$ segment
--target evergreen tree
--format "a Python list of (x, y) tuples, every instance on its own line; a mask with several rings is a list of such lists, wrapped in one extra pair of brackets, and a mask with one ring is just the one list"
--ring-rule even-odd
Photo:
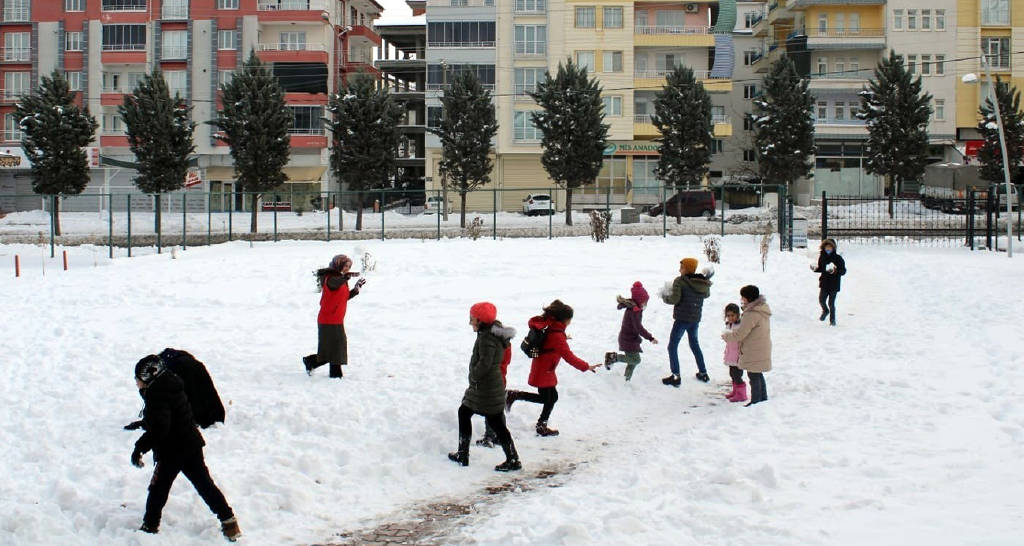
[(195, 149), (193, 141), (193, 131), (196, 125), (190, 118), (191, 109), (180, 96), (171, 97), (166, 83), (158, 67), (147, 75), (130, 95), (126, 95), (119, 111), (126, 127), (130, 149), (135, 154), (138, 165), (134, 183), (142, 192), (154, 194), (156, 209), (154, 230), (159, 231), (161, 214), (161, 193), (174, 191), (183, 188), (188, 167), (189, 156)]
[[(700, 186), (707, 174), (711, 156), (712, 133), (711, 112), (711, 98), (701, 83), (697, 81), (691, 68), (677, 67), (668, 75), (666, 84), (656, 96), (652, 121), (661, 134), (657, 140), (660, 144), (659, 150), (660, 156), (654, 173), (669, 187), (674, 187), (677, 191), (689, 186)], [(677, 223), (681, 222), (681, 207), (677, 207)]]
[[(82, 109), (74, 103), (75, 94), (62, 74), (56, 70), (48, 77), (43, 77), (39, 88), (21, 99), (16, 106), (14, 114), (23, 132), (21, 143), (27, 157), (31, 158), (32, 187), (35, 193), (52, 196), (80, 194), (86, 187), (90, 179), (88, 160), (86, 152), (83, 148), (92, 142), (98, 125), (86, 106)], [(61, 234), (59, 215), (59, 199), (54, 199), (54, 228), (56, 236)]]
[[(1020, 109), (1020, 93), (1015, 87), (1000, 81), (997, 76), (995, 92), (998, 102), (1009, 163), (1011, 182), (1017, 178), (1024, 152), (1024, 117)], [(997, 122), (991, 97), (987, 97), (979, 110), (982, 118), (977, 127), (985, 139), (978, 153), (978, 158), (981, 163), (980, 178), (995, 183), (1003, 183), (1004, 177), (1002, 155)]]
[(914, 79), (905, 67), (902, 58), (891, 51), (889, 57), (880, 60), (866, 89), (861, 92), (861, 108), (857, 115), (859, 119), (866, 120), (869, 135), (866, 144), (867, 172), (887, 178), (886, 190), (890, 198), (890, 217), (892, 214), (892, 198), (901, 191), (903, 180), (917, 180), (923, 173), (928, 159), (928, 138), (927, 127), (931, 113), (930, 103), (933, 96), (922, 91), (921, 76)]
[(810, 159), (815, 154), (813, 115), (813, 99), (808, 90), (808, 80), (799, 77), (792, 59), (784, 55), (772, 65), (764, 79), (764, 93), (754, 101), (754, 141), (760, 174), (769, 183), (785, 184), (787, 188), (797, 179), (811, 175), (813, 164)]
[(358, 206), (356, 229), (362, 230), (362, 213), (366, 191), (386, 187), (397, 171), (397, 153), (400, 137), (397, 127), (403, 112), (401, 107), (383, 86), (378, 87), (373, 77), (361, 73), (350, 79), (340, 93), (332, 96), (327, 110), (333, 115), (328, 124), (333, 134), (333, 144), (331, 152), (331, 168), (344, 186), (357, 192)]
[(253, 51), (240, 71), (230, 82), (221, 86), (223, 108), (211, 123), (220, 131), (214, 136), (229, 145), (237, 176), (236, 184), (240, 191), (252, 192), (250, 232), (255, 233), (257, 229), (258, 200), (262, 194), (283, 184), (288, 177), (282, 172), (290, 157), (290, 142), (288, 131), (292, 125), (293, 115), (284, 100), (284, 94), (277, 80), (257, 57)]
[(570, 59), (564, 63), (560, 61), (556, 77), (552, 78), (550, 72), (546, 71), (545, 78), (530, 95), (544, 110), (531, 113), (531, 121), (542, 134), (542, 163), (550, 178), (566, 190), (566, 225), (572, 225), (572, 189), (594, 183), (600, 171), (607, 140), (609, 125), (604, 123), (603, 102), (601, 96), (602, 89), (595, 78), (590, 78), (585, 67), (579, 67)]
[(461, 201), (460, 227), (465, 228), (467, 192), (490, 182), (490, 176), (493, 166), (491, 154), (492, 141), (498, 129), (490, 92), (483, 88), (474, 72), (467, 70), (459, 73), (450, 87), (446, 89), (441, 100), (444, 111), (453, 114), (444, 116), (439, 129), (434, 131), (440, 138), (444, 152), (440, 164), (440, 171), (450, 185), (459, 193)]

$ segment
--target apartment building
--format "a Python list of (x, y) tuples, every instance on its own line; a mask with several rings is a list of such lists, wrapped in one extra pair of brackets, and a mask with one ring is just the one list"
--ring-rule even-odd
[[(290, 179), (281, 193), (332, 189), (328, 171), (328, 138), (321, 123), (329, 94), (337, 90), (346, 74), (357, 71), (375, 72), (372, 52), (381, 42), (372, 24), (383, 10), (374, 0), (49, 0), (2, 0), (0, 31), (4, 46), (0, 99), (0, 113), (5, 121), (1, 153), (16, 158), (0, 162), (0, 195), (31, 194), (28, 160), (19, 146), (21, 134), (12, 112), (15, 101), (35, 87), (41, 75), (62, 71), (100, 124), (92, 150), (92, 182), (85, 193), (133, 191), (134, 171), (124, 165), (134, 161), (117, 108), (144, 75), (159, 66), (173, 93), (182, 95), (194, 109), (197, 171), (202, 181), (200, 188), (216, 194), (207, 203), (212, 210), (245, 210), (252, 204), (239, 197), (232, 202), (235, 174), (227, 146), (213, 138), (213, 128), (205, 122), (215, 118), (220, 98), (218, 86), (231, 80), (251, 50), (268, 63), (284, 89), (286, 100), (295, 117), (290, 132), (292, 157), (285, 171)], [(5, 206), (22, 208), (22, 204), (8, 202)]]

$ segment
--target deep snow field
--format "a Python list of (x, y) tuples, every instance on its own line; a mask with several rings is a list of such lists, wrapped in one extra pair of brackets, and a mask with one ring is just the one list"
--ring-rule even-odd
[[(1024, 275), (1024, 257), (960, 249), (839, 244), (849, 269), (839, 299), (838, 328), (817, 321), (817, 275), (807, 270), (815, 251), (772, 252), (762, 273), (756, 237), (729, 236), (725, 241), (699, 335), (713, 382), (699, 384), (685, 340), (679, 351), (685, 379), (680, 389), (662, 386), (672, 311), (656, 294), (687, 255), (703, 258), (699, 237), (613, 238), (600, 246), (586, 238), (434, 241), (233, 243), (108, 261), (105, 248), (69, 247), (70, 271), (32, 245), (0, 245), (0, 357), (4, 361), (0, 397), (0, 544), (222, 544), (217, 523), (184, 477), (177, 478), (157, 536), (138, 533), (152, 467), (133, 468), (128, 459), (138, 433), (121, 430), (142, 408), (131, 374), (138, 358), (170, 346), (189, 350), (208, 365), (227, 409), (227, 423), (204, 431), (208, 467), (238, 516), (246, 544), (319, 544), (408, 515), (424, 504), (465, 499), (512, 478), (491, 469), (503, 459), (500, 449), (472, 447), (468, 469), (446, 460), (457, 441), (456, 410), (461, 402), (474, 335), (467, 322), (469, 305), (482, 299), (496, 303), (501, 320), (525, 333), (526, 320), (556, 297), (575, 307), (570, 344), (578, 355), (594, 363), (615, 347), (621, 317), (614, 300), (639, 279), (653, 296), (643, 321), (661, 343), (648, 345), (631, 384), (623, 383), (621, 367), (592, 374), (559, 365), (560, 399), (549, 422), (562, 436), (540, 439), (532, 430), (541, 406), (518, 402), (508, 420), (527, 473), (576, 464), (557, 486), (510, 491), (473, 513), (437, 544), (1018, 545), (1023, 542), (1024, 344), (1017, 298)], [(774, 370), (766, 375), (769, 401), (747, 408), (717, 397), (729, 375), (721, 362), (721, 311), (746, 283), (758, 284), (773, 309)], [(355, 254), (360, 245), (378, 260), (363, 293), (350, 302), (347, 320), (350, 362), (341, 381), (329, 380), (325, 366), (307, 378), (299, 357), (315, 351), (318, 296), (311, 272), (337, 253)], [(510, 388), (525, 388), (530, 362), (516, 347), (508, 378)], [(22, 254), (22, 278), (14, 279), (12, 254)], [(474, 439), (483, 431), (482, 419), (474, 418)]]

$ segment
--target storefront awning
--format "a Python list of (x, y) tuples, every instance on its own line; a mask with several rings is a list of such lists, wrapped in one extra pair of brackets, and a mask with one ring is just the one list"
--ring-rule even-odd
[[(286, 167), (282, 170), (287, 175), (288, 179), (286, 183), (298, 183), (319, 182), (327, 166), (310, 166), (304, 167), (296, 166), (294, 167)], [(236, 176), (234, 167), (215, 166), (215, 167), (206, 167), (205, 180), (224, 181), (234, 180)]]

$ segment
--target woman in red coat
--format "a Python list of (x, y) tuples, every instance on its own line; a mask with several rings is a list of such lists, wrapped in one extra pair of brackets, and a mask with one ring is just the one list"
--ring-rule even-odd
[(302, 358), (307, 374), (311, 374), (314, 369), (326, 363), (330, 363), (329, 374), (332, 378), (342, 378), (342, 365), (347, 365), (347, 338), (344, 328), (344, 323), (348, 300), (358, 295), (360, 289), (365, 283), (365, 279), (360, 279), (350, 291), (348, 284), (349, 279), (359, 274), (349, 272), (353, 261), (345, 255), (336, 255), (331, 261), (328, 267), (316, 271), (317, 284), (321, 291), (320, 308), (317, 319), (318, 325), (318, 352)]
[(529, 328), (548, 329), (540, 356), (532, 360), (528, 384), (539, 389), (537, 393), (509, 390), (506, 396), (506, 411), (509, 411), (514, 401), (521, 400), (542, 404), (543, 408), (536, 426), (537, 434), (543, 436), (555, 436), (559, 434), (557, 430), (548, 428), (547, 422), (558, 398), (555, 369), (562, 359), (581, 371), (595, 371), (601, 364), (591, 365), (574, 355), (568, 345), (565, 330), (570, 324), (573, 317), (573, 309), (559, 300), (555, 300), (547, 307), (543, 309), (543, 315), (530, 318)]

